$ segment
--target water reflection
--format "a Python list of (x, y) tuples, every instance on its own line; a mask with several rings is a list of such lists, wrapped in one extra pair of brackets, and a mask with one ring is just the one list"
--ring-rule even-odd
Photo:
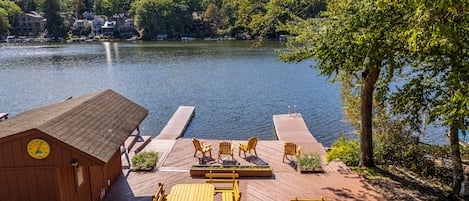
[(103, 42), (104, 48), (105, 48), (106, 56), (106, 62), (107, 66), (112, 66), (112, 58), (111, 47), (111, 43), (109, 42)]

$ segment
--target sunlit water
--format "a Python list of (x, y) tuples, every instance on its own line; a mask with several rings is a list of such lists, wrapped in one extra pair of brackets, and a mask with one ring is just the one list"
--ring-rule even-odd
[[(246, 139), (255, 135), (263, 139), (274, 139), (272, 115), (287, 113), (290, 105), (292, 112), (296, 104), (297, 111), (301, 113), (309, 129), (318, 140), (326, 146), (330, 146), (340, 132), (349, 133), (353, 129), (344, 123), (340, 100), (340, 86), (329, 82), (325, 77), (318, 76), (318, 71), (310, 67), (315, 62), (309, 61), (298, 64), (289, 64), (278, 61), (274, 50), (282, 47), (282, 43), (274, 42), (268, 43), (261, 48), (251, 48), (251, 43), (242, 41), (231, 41), (211, 42), (137, 42), (73, 44), (0, 44), (0, 112), (8, 112), (12, 116), (26, 110), (59, 101), (70, 96), (78, 96), (97, 91), (110, 88), (148, 109), (150, 113), (140, 127), (143, 134), (155, 136), (159, 133), (180, 104), (196, 106), (196, 115), (185, 133), (184, 137), (236, 139)], [(445, 138), (439, 131), (438, 134), (427, 135), (424, 139), (431, 143), (440, 143)]]

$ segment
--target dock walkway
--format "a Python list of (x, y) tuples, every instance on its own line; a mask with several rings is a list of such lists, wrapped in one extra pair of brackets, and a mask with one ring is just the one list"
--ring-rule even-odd
[(302, 146), (301, 153), (306, 153), (311, 152), (318, 153), (322, 158), (324, 163), (326, 163), (326, 158), (325, 160), (326, 153), (324, 148), (322, 144), (317, 141), (312, 134), (308, 129), (300, 113), (292, 113), (294, 114), (289, 114), (273, 115), (274, 131), (278, 139), (285, 142), (291, 142)]
[(155, 139), (168, 140), (173, 139), (173, 140), (178, 138), (181, 137), (194, 115), (195, 110), (195, 106), (179, 106), (179, 107), (176, 111), (163, 129), (158, 136), (155, 137)]

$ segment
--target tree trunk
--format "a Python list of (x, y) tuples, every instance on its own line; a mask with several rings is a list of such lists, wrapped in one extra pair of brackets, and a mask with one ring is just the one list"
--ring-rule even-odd
[(458, 133), (458, 128), (457, 123), (453, 123), (450, 128), (450, 132), (449, 136), (450, 140), (450, 144), (452, 159), (453, 180), (452, 189), (454, 194), (458, 194), (460, 192), (461, 188), (461, 183), (464, 179), (463, 174), (462, 163), (460, 155), (460, 149)]
[(361, 128), (360, 145), (361, 151), (360, 162), (360, 166), (365, 167), (370, 167), (374, 166), (373, 157), (372, 122), (373, 96), (375, 83), (376, 83), (379, 75), (381, 65), (380, 61), (374, 69), (368, 69), (362, 72), (362, 78), (364, 79), (364, 83), (362, 84), (361, 97)]

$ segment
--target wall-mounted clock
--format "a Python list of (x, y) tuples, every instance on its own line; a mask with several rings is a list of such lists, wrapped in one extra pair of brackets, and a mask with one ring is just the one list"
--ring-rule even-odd
[(48, 143), (45, 140), (41, 139), (33, 139), (28, 143), (27, 147), (27, 151), (30, 156), (36, 159), (43, 159), (47, 157), (50, 153), (50, 147)]

